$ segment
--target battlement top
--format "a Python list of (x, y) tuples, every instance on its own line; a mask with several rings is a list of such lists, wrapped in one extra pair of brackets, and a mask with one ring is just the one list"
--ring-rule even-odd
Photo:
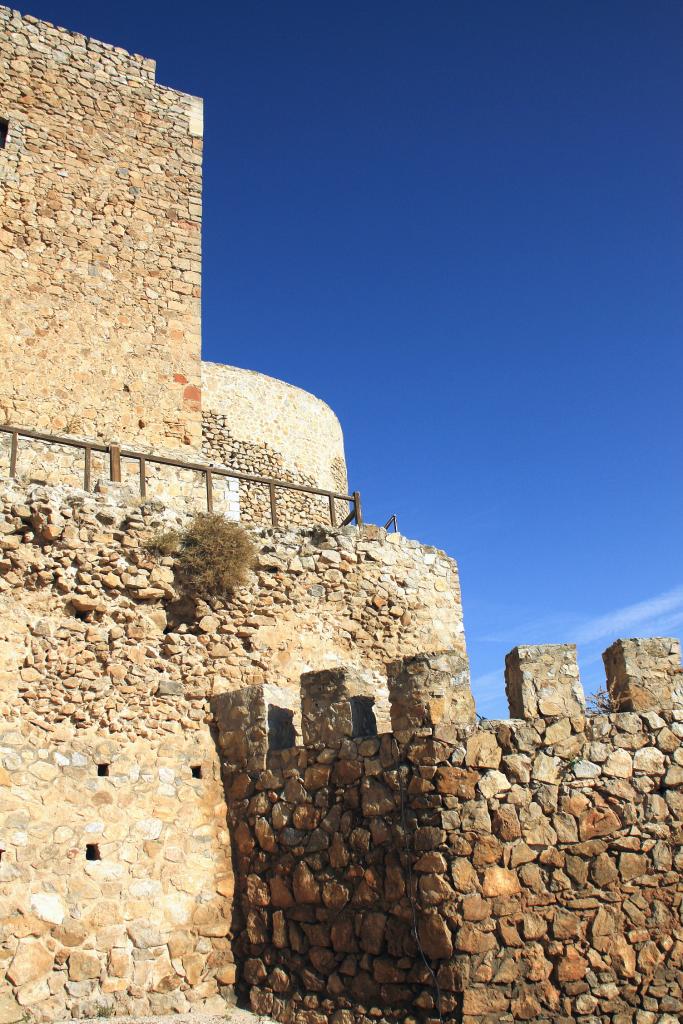
[(23, 14), (18, 10), (0, 4), (0, 23), (5, 23), (8, 31), (26, 33), (28, 47), (44, 52), (46, 46), (61, 52), (63, 60), (70, 56), (76, 59), (80, 54), (83, 58), (97, 61), (103, 73), (120, 70), (126, 65), (140, 77), (153, 84), (155, 80), (156, 68), (156, 60), (128, 51), (124, 48), (92, 38), (81, 33), (62, 27), (28, 14)]
[[(399, 750), (426, 739), (454, 745), (477, 732), (485, 733), (502, 728), (529, 737), (525, 742), (568, 741), (572, 735), (586, 732), (586, 706), (573, 644), (515, 647), (506, 657), (505, 675), (511, 720), (477, 723), (465, 653), (448, 651), (418, 654), (387, 665), (387, 691), (383, 692), (375, 677), (354, 667), (340, 666), (302, 674), (299, 694), (272, 686), (256, 686), (213, 697), (213, 707), (219, 727), (221, 748), (227, 765), (248, 770), (263, 770), (269, 754), (299, 748), (319, 753), (384, 735), (392, 737)], [(680, 642), (673, 638), (618, 640), (604, 653), (612, 718), (626, 718), (635, 712), (683, 712), (683, 671), (680, 664)], [(590, 731), (599, 735), (601, 715), (590, 716)]]

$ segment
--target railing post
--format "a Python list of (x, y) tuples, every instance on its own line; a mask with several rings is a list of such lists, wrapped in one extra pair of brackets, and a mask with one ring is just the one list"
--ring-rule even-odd
[(272, 527), (278, 527), (278, 521), (276, 501), (276, 490), (274, 482), (270, 480), (269, 486), (271, 517)]
[(115, 444), (111, 444), (109, 448), (110, 464), (110, 481), (116, 483), (121, 483), (121, 450), (119, 445)]
[(330, 521), (333, 528), (337, 526), (337, 519), (335, 501), (334, 497), (330, 494), (329, 501)]
[(353, 498), (356, 523), (360, 527), (363, 523), (362, 514), (362, 510), (360, 493), (357, 491), (353, 491)]
[(211, 469), (207, 469), (205, 473), (206, 492), (207, 512), (212, 514), (213, 510), (213, 488), (212, 479), (213, 477)]
[(142, 498), (146, 498), (146, 462), (145, 458), (141, 456), (139, 460), (139, 470), (140, 492)]
[(85, 446), (84, 451), (84, 490), (89, 491), (91, 484), (92, 451), (91, 446)]
[(11, 434), (10, 462), (9, 473), (10, 478), (14, 478), (16, 475), (17, 462), (18, 444), (18, 431), (14, 430)]

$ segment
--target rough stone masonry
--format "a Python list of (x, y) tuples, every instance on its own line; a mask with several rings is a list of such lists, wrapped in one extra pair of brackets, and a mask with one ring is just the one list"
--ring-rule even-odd
[(7, 419), (24, 426), (109, 439), (118, 435), (167, 447), (199, 446), (201, 434), (200, 391), (200, 260), (202, 125), (202, 101), (155, 83), (155, 62), (0, 7), (0, 115), (8, 125), (5, 146), (0, 152), (0, 186), (3, 214), (0, 230), (0, 286), (3, 292), (1, 349), (13, 371), (4, 375), (0, 396)]
[(95, 494), (15, 482), (0, 489), (0, 1024), (28, 1019), (49, 1022), (67, 1015), (89, 1016), (115, 1008), (119, 1013), (220, 1012), (231, 998), (236, 969), (232, 947), (233, 866), (211, 698), (234, 689), (263, 683), (274, 707), (282, 713), (294, 706), (301, 672), (352, 662), (362, 685), (389, 708), (384, 662), (427, 647), (455, 646), (466, 664), (457, 568), (444, 554), (374, 527), (253, 532), (259, 556), (250, 583), (229, 602), (188, 603), (176, 587), (173, 559), (152, 557), (145, 542), (157, 529), (182, 524), (182, 516), (158, 503), (125, 505), (125, 488)]
[[(217, 510), (250, 525), (258, 558), (249, 583), (226, 602), (187, 598), (178, 585), (175, 560), (151, 555), (147, 542), (155, 531), (182, 526), (203, 495), (209, 463), (338, 492), (347, 488), (341, 427), (325, 403), (278, 380), (200, 360), (201, 101), (156, 83), (154, 62), (0, 7), (0, 348), (8, 368), (0, 383), (1, 423), (99, 443), (85, 492), (81, 447), (24, 438), (18, 453), (5, 429), (0, 437), (0, 1024), (131, 1014), (222, 1013), (238, 989), (255, 1009), (288, 1024), (370, 1024), (451, 1021), (458, 1024), (674, 1024), (682, 1018), (683, 698), (679, 643), (674, 639), (617, 640), (604, 655), (613, 714), (587, 716), (573, 646), (516, 647), (505, 660), (511, 720), (478, 723), (470, 690), (457, 565), (445, 553), (372, 526), (325, 529), (330, 506), (295, 492), (281, 501), (282, 530), (262, 527), (269, 500), (256, 483), (215, 492)], [(141, 470), (134, 456), (122, 459), (123, 485), (108, 483), (107, 458), (114, 441), (149, 453), (187, 453), (199, 470), (150, 469), (148, 500), (134, 500), (127, 485)]]
[(379, 734), (367, 716), (361, 729), (354, 726), (353, 704), (363, 692), (352, 669), (303, 674), (301, 684), (302, 744), (276, 750), (269, 735), (267, 703), (258, 687), (214, 698), (235, 856), (238, 925), (233, 949), (252, 1008), (287, 1024), (368, 1024), (372, 1021), (448, 1021), (471, 1024), (529, 1021), (542, 1024), (677, 1024), (683, 1016), (683, 884), (683, 677), (677, 640), (619, 641), (605, 655), (611, 694), (634, 706), (634, 710), (586, 717), (573, 646), (519, 647), (508, 656), (506, 682), (518, 719), (476, 725), (461, 654), (418, 655), (387, 666), (392, 731)]

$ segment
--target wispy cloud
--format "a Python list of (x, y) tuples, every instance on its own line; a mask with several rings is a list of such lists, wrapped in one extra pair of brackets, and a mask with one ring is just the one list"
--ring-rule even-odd
[(622, 607), (587, 621), (580, 625), (572, 638), (579, 643), (590, 643), (607, 638), (615, 638), (626, 633), (648, 626), (648, 631), (669, 628), (683, 621), (683, 585), (674, 589), (634, 604)]
[(612, 639), (639, 631), (641, 635), (649, 635), (679, 626), (683, 620), (683, 584), (663, 593), (633, 604), (620, 607), (590, 619), (583, 619), (580, 615), (571, 613), (533, 616), (492, 632), (475, 636), (476, 642), (493, 644), (510, 643), (573, 642), (587, 644), (608, 638)]
[[(484, 666), (490, 665), (492, 645), (505, 650), (519, 643), (577, 643), (583, 682), (587, 693), (605, 683), (602, 668), (602, 650), (617, 638), (678, 635), (683, 624), (683, 584), (674, 588), (635, 603), (619, 607), (592, 618), (569, 613), (534, 617), (530, 615), (524, 620), (519, 620), (508, 628), (504, 627), (494, 633), (472, 637), (474, 650), (479, 644)], [(501, 654), (497, 653), (495, 658), (500, 658), (500, 667), (475, 675), (472, 680), (472, 688), (479, 714), (489, 717), (505, 716), (507, 711), (504, 689), (504, 674)], [(508, 608), (499, 618), (507, 618)]]
[[(476, 636), (476, 641), (489, 644), (535, 642), (533, 638), (543, 635), (549, 636), (553, 634), (559, 635), (569, 621), (567, 617), (555, 616), (545, 616), (532, 617), (509, 626), (504, 625), (496, 631)], [(521, 641), (520, 637), (528, 638)]]

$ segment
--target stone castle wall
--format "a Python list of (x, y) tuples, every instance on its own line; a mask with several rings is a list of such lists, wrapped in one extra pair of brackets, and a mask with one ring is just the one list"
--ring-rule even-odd
[(4, 720), (0, 718), (0, 813), (3, 856), (0, 865), (0, 969), (6, 981), (0, 983), (0, 1020), (22, 1021), (24, 1011), (34, 1020), (55, 1021), (71, 1013), (94, 1017), (115, 1003), (121, 1012), (161, 1013), (199, 1009), (221, 1013), (230, 999), (236, 972), (229, 937), (231, 926), (232, 869), (219, 764), (208, 730), (181, 737), (160, 732), (143, 740), (124, 742), (97, 729), (59, 730), (49, 736), (38, 729)]
[[(0, 289), (4, 297), (0, 314), (0, 353), (9, 369), (0, 383), (0, 423), (197, 461), (217, 462), (235, 470), (346, 494), (347, 483), (341, 427), (329, 407), (309, 393), (259, 373), (200, 361), (202, 100), (155, 84), (155, 62), (0, 6), (0, 119), (9, 126), (0, 154)], [(23, 441), (19, 469), (26, 477), (61, 484), (82, 480), (82, 453)], [(149, 465), (149, 492), (171, 503), (203, 506), (202, 477)], [(276, 510), (281, 522), (292, 526), (330, 523), (329, 499), (278, 489)], [(244, 481), (239, 512), (245, 522), (266, 526), (271, 520), (269, 488)], [(216, 477), (216, 504), (233, 516), (238, 514), (234, 497)], [(0, 462), (8, 462), (9, 437), (0, 434)], [(348, 502), (336, 503), (339, 523), (349, 514)], [(138, 464), (123, 465), (133, 477)], [(94, 465), (93, 483), (103, 468)]]
[[(291, 749), (270, 749), (268, 699), (252, 689), (214, 698), (235, 854), (238, 976), (254, 1010), (289, 1024), (367, 1024), (371, 1021), (452, 1021), (456, 1024), (677, 1024), (683, 1014), (683, 705), (680, 645), (674, 640), (618, 641), (623, 671), (618, 686), (609, 674), (612, 696), (640, 694), (649, 680), (650, 704), (632, 712), (585, 717), (573, 647), (520, 648), (510, 653), (506, 675), (511, 704), (524, 719), (476, 724), (458, 654), (411, 658), (389, 668), (389, 703), (393, 732), (373, 736), (372, 722), (354, 723), (353, 696), (360, 692), (353, 671), (311, 673), (302, 677), (300, 730)], [(605, 656), (609, 672), (615, 656), (612, 648)]]
[[(674, 640), (618, 641), (605, 654), (610, 692), (622, 713), (586, 718), (573, 646), (517, 647), (506, 659), (506, 686), (517, 720), (475, 724), (455, 564), (440, 553), (376, 529), (253, 531), (260, 552), (254, 578), (231, 602), (188, 606), (176, 589), (172, 561), (149, 556), (144, 539), (179, 518), (159, 505), (123, 506), (118, 492), (93, 495), (63, 488), (7, 486), (0, 496), (0, 969), (0, 1008), (9, 1022), (109, 1011), (216, 1010), (230, 997), (234, 979), (249, 993), (255, 1010), (295, 1024), (357, 1024), (414, 1018), (476, 1024), (524, 1020), (540, 1024), (673, 1024), (683, 1011), (681, 902), (683, 681), (679, 645)], [(450, 653), (423, 655), (423, 648), (450, 648)]]
[[(236, 688), (267, 683), (281, 706), (293, 702), (301, 672), (353, 661), (363, 686), (387, 694), (386, 661), (428, 646), (456, 646), (466, 667), (457, 566), (442, 553), (377, 529), (254, 531), (259, 560), (250, 583), (229, 603), (187, 603), (176, 589), (172, 559), (151, 557), (144, 544), (153, 532), (177, 524), (181, 517), (159, 505), (125, 505), (118, 489), (95, 495), (68, 488), (16, 485), (0, 489), (0, 1010), (5, 1021), (21, 1021), (25, 1011), (39, 1022), (107, 1010), (142, 1012), (222, 1007), (234, 977), (231, 906), (232, 866), (210, 700)], [(98, 847), (99, 860), (88, 859), (88, 846)], [(99, 764), (108, 764), (108, 775), (98, 775)]]
[(176, 449), (200, 446), (200, 268), (202, 101), (156, 84), (154, 62), (0, 7), (0, 116), (9, 122), (7, 141), (0, 153), (0, 204), (3, 214), (0, 236), (0, 354), (10, 370), (0, 383), (0, 410), (5, 420), (34, 429), (140, 442)]

